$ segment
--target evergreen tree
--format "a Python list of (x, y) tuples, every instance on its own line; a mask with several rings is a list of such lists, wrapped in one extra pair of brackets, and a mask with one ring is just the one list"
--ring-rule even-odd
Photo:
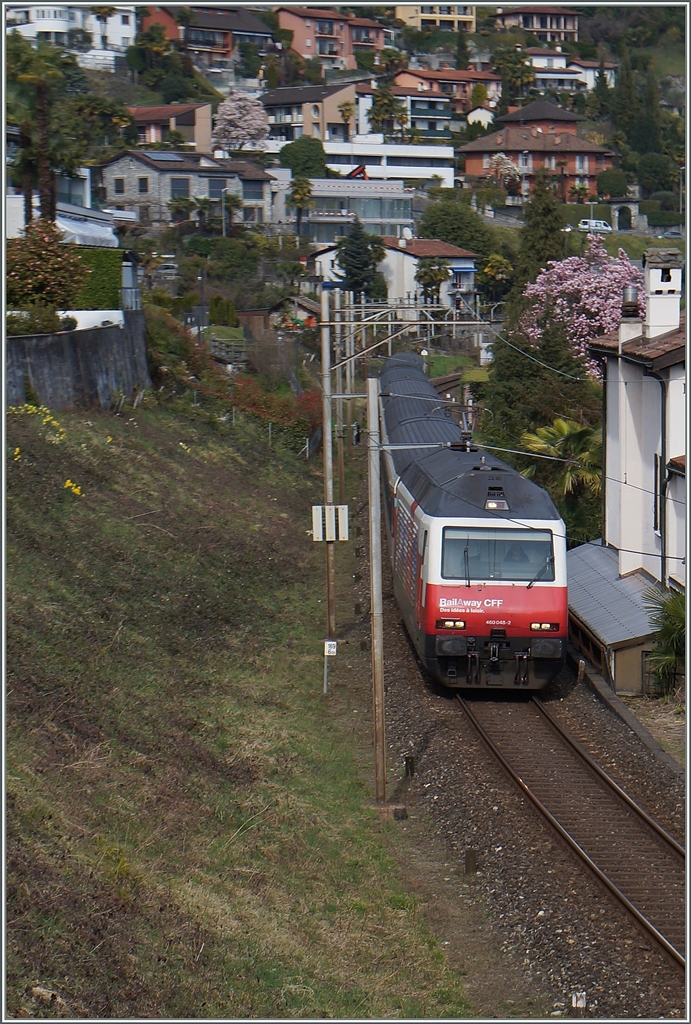
[(304, 136), (282, 147), (279, 153), (279, 159), (282, 167), (291, 169), (294, 177), (307, 178), (321, 178), (326, 177), (326, 158), (323, 145), (320, 140), (310, 136)]
[(485, 224), (480, 215), (464, 203), (454, 199), (445, 199), (427, 206), (419, 225), (419, 233), (421, 237), (438, 239), (471, 251), (486, 258), (496, 248), (495, 235), (491, 227)]
[(611, 98), (611, 92), (608, 82), (605, 67), (604, 55), (601, 55), (598, 73), (593, 92), (599, 103), (599, 111), (601, 116), (606, 116), (609, 110)]
[[(481, 440), (508, 448), (515, 448), (517, 439), (523, 434), (550, 425), (557, 416), (595, 425), (599, 422), (601, 397), (598, 383), (587, 376), (583, 360), (573, 354), (564, 326), (546, 316), (539, 344), (533, 345), (515, 326), (521, 306), (514, 305), (503, 339), (497, 338), (493, 344), (494, 358), (488, 369), (488, 379), (477, 398), (491, 414), (482, 418)], [(501, 455), (522, 469), (530, 464), (519, 458)]]
[(510, 98), (510, 85), (506, 68), (502, 68), (501, 73), (501, 94), (497, 110), (497, 115), (502, 116), (508, 113), (508, 110)]
[(646, 82), (643, 109), (630, 134), (629, 140), (633, 148), (640, 154), (649, 153), (659, 153), (661, 149), (661, 116), (659, 84), (652, 63), (648, 67)]
[(520, 243), (514, 283), (514, 295), (522, 292), (526, 282), (533, 281), (550, 260), (561, 260), (564, 254), (564, 237), (562, 231), (564, 220), (555, 190), (553, 178), (545, 169), (541, 168), (536, 172), (534, 185), (529, 201), (524, 208), (524, 226), (520, 233)]
[(620, 65), (611, 105), (611, 114), (615, 127), (619, 129), (629, 138), (639, 116), (639, 102), (635, 79), (631, 64), (629, 52), (624, 45), (622, 48)]
[(467, 70), (469, 65), (469, 54), (465, 32), (462, 28), (457, 34), (456, 57), (456, 70)]
[(338, 242), (337, 249), (338, 253), (337, 262), (340, 269), (344, 289), (352, 291), (358, 296), (370, 293), (375, 285), (377, 265), (384, 257), (384, 250), (378, 238), (366, 233), (357, 216), (347, 234)]

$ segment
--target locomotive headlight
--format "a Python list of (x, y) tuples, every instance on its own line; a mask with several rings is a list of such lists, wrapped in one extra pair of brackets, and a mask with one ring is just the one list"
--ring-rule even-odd
[(453, 620), (447, 619), (445, 620), (437, 620), (435, 624), (437, 629), (466, 629), (466, 622), (462, 620)]
[(558, 632), (560, 628), (559, 623), (539, 623), (533, 622), (530, 626), (531, 631), (545, 631)]

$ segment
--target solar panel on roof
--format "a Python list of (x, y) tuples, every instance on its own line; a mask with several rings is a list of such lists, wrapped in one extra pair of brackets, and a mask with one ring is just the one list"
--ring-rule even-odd
[(158, 161), (180, 162), (184, 159), (177, 154), (160, 151), (142, 151), (145, 156), (151, 159)]

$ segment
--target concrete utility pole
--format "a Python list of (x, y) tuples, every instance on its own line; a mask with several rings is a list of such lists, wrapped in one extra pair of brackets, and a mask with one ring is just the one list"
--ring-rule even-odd
[(379, 378), (367, 378), (367, 414), (369, 481), (369, 533), (370, 555), (372, 658), (375, 766), (375, 799), (378, 804), (386, 803), (386, 761), (383, 638), (382, 560), (381, 529), (380, 450), (379, 409)]
[[(329, 316), (329, 292), (323, 288), (321, 296), (321, 354), (323, 409), (323, 438), (324, 500), (325, 505), (333, 505), (333, 477), (331, 367)], [(336, 634), (335, 552), (335, 541), (326, 541), (327, 632), (329, 638), (335, 638)]]
[(337, 448), (339, 491), (339, 502), (342, 506), (346, 503), (345, 488), (344, 443), (343, 435), (344, 431), (343, 412), (343, 369), (341, 362), (343, 357), (341, 311), (341, 290), (337, 288), (334, 292), (335, 349), (337, 365), (336, 372), (337, 406), (336, 414), (337, 424)]

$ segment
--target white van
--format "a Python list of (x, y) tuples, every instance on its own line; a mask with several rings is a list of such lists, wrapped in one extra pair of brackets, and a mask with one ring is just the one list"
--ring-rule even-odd
[(599, 234), (612, 233), (613, 230), (611, 225), (604, 220), (590, 219), (585, 218), (580, 220), (578, 226), (578, 230), (592, 234)]

